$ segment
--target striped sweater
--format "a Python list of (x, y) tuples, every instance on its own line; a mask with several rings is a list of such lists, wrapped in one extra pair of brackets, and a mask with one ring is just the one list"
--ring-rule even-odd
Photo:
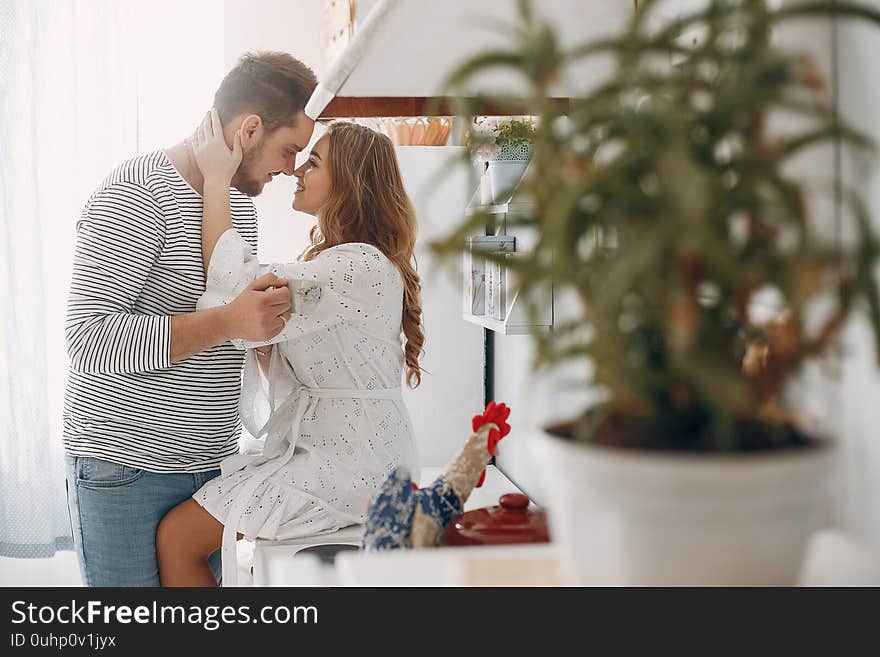
[[(238, 414), (242, 353), (226, 342), (178, 363), (170, 363), (171, 316), (196, 311), (196, 302), (205, 289), (201, 248), (202, 200), (171, 164), (164, 152), (157, 151), (124, 162), (107, 177), (87, 202), (76, 226), (77, 239), (65, 327), (70, 366), (64, 404), (64, 443), (67, 454), (100, 458), (155, 472), (199, 472), (215, 469), (223, 458), (236, 452), (241, 426)], [(253, 202), (237, 190), (231, 190), (232, 223), (255, 252), (257, 236), (256, 214)]]

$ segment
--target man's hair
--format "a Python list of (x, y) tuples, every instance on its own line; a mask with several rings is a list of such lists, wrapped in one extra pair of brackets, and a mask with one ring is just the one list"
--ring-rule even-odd
[(235, 116), (244, 113), (259, 115), (268, 134), (279, 128), (292, 125), (296, 114), (304, 108), (317, 84), (317, 78), (311, 69), (287, 53), (281, 52), (244, 53), (233, 69), (226, 75), (215, 95), (214, 104), (223, 123)]

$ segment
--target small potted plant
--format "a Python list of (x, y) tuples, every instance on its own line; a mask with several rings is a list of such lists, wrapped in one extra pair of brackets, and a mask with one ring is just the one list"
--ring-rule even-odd
[(484, 117), (475, 121), (470, 134), (469, 143), (473, 156), (486, 162), (491, 201), (497, 203), (508, 197), (522, 177), (529, 163), (535, 131), (534, 121), (529, 117), (511, 117), (500, 120), (489, 117)]
[[(829, 218), (811, 213), (805, 183), (790, 172), (790, 162), (811, 146), (838, 142), (868, 154), (870, 142), (842, 121), (821, 97), (821, 79), (809, 57), (780, 49), (770, 36), (793, 18), (843, 16), (880, 23), (880, 12), (849, 2), (786, 3), (772, 8), (763, 0), (713, 0), (657, 30), (649, 30), (647, 18), (658, 2), (644, 0), (622, 33), (563, 52), (554, 33), (526, 3), (521, 1), (517, 41), (509, 50), (484, 53), (462, 64), (449, 78), (450, 97), (486, 67), (510, 67), (528, 79), (539, 114), (530, 169), (518, 191), (534, 205), (508, 225), (535, 234), (534, 248), (506, 264), (519, 283), (520, 299), (547, 283), (574, 300), (566, 321), (556, 321), (550, 334), (535, 334), (538, 367), (576, 360), (583, 363), (584, 383), (600, 401), (535, 435), (535, 453), (548, 487), (551, 530), (574, 582), (584, 584), (717, 584), (794, 585), (809, 537), (825, 521), (834, 439), (802, 424), (785, 402), (788, 385), (807, 363), (827, 353), (852, 310), (867, 310), (880, 353), (880, 295), (874, 273), (880, 248), (858, 191), (831, 184), (845, 220), (855, 228), (841, 244), (827, 238)], [(610, 77), (563, 106), (551, 101), (551, 86), (574, 60), (598, 54), (611, 55), (616, 64)], [(476, 212), (433, 247), (439, 254), (459, 254), (466, 238), (492, 218)], [(754, 307), (760, 292), (770, 289), (780, 301), (770, 321), (758, 321)], [(784, 135), (768, 129), (769, 115), (794, 117)], [(683, 46), (677, 36), (697, 28), (706, 36), (697, 46)], [(458, 111), (464, 115), (480, 111), (464, 99)]]

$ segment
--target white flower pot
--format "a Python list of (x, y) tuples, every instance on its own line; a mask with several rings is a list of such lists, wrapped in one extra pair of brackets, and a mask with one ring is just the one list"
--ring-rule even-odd
[(493, 203), (502, 203), (507, 202), (510, 196), (528, 166), (528, 160), (489, 160), (487, 170), (491, 197)]
[(567, 581), (575, 585), (648, 586), (795, 586), (810, 535), (827, 524), (833, 451), (831, 446), (731, 455), (659, 452), (587, 445), (563, 440), (538, 431), (532, 436), (531, 446), (544, 482), (552, 540), (559, 544)]
[(499, 148), (489, 160), (487, 169), (492, 202), (497, 203), (507, 202), (512, 192), (527, 168), (532, 153), (532, 145), (528, 143), (523, 143), (516, 146), (506, 144)]

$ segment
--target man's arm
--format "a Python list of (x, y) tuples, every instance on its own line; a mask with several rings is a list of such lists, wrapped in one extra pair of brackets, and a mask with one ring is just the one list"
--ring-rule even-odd
[(225, 315), (225, 307), (219, 307), (194, 312), (171, 316), (170, 363), (176, 363), (182, 361), (196, 354), (228, 341), (236, 336), (232, 334)]
[(119, 182), (103, 190), (91, 200), (78, 225), (77, 240), (67, 311), (65, 330), (71, 367), (82, 372), (97, 373), (126, 373), (155, 370), (170, 366), (168, 347), (171, 336), (170, 316), (135, 314), (133, 308), (164, 245), (164, 223), (150, 191), (137, 183)]
[[(289, 318), (291, 307), (291, 300), (286, 280), (277, 278), (274, 274), (267, 274), (254, 281), (229, 304), (171, 317), (171, 334), (170, 359), (173, 364), (214, 346), (235, 338), (256, 341), (269, 340), (283, 329), (285, 323), (280, 317)], [(277, 289), (267, 291), (270, 286)]]
[(279, 316), (290, 310), (290, 297), (286, 288), (262, 293), (269, 286), (280, 287), (287, 284), (273, 277), (256, 281), (226, 306), (177, 315), (146, 315), (133, 312), (133, 308), (162, 249), (164, 242), (164, 226), (150, 191), (135, 183), (118, 183), (93, 198), (79, 225), (65, 329), (70, 366), (83, 373), (131, 373), (158, 370), (233, 338), (268, 340), (284, 327)]

